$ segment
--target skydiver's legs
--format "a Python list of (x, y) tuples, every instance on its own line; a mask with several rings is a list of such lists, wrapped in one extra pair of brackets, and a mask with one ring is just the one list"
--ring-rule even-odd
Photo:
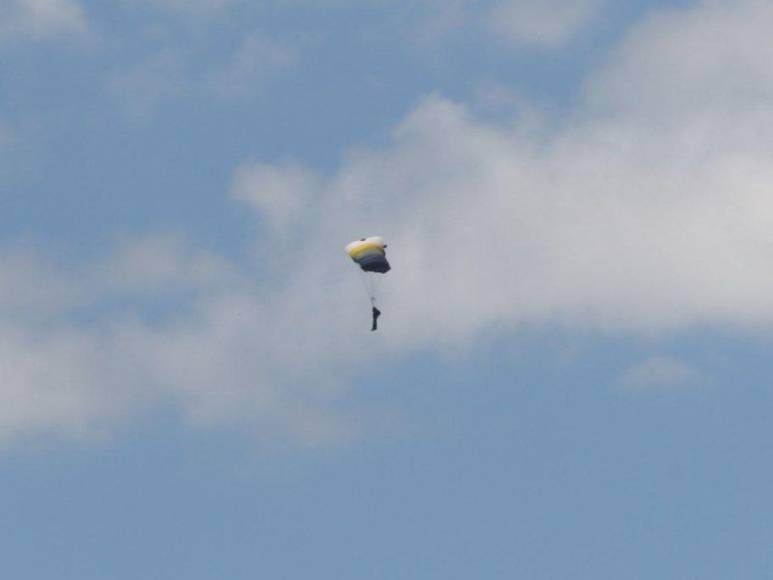
[(372, 308), (372, 314), (373, 318), (371, 331), (376, 331), (377, 329), (377, 320), (381, 313), (374, 305)]

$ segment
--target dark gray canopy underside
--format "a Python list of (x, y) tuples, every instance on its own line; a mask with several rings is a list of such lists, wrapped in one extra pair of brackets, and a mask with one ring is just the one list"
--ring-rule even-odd
[(358, 262), (363, 271), (370, 272), (384, 273), (388, 272), (391, 268), (385, 256), (378, 253), (375, 253), (370, 255), (361, 257)]

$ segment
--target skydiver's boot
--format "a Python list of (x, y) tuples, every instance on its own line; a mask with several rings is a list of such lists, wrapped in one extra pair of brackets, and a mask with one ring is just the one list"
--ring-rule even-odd
[(377, 329), (377, 320), (381, 313), (375, 306), (372, 309), (372, 313), (373, 319), (371, 331), (376, 331)]

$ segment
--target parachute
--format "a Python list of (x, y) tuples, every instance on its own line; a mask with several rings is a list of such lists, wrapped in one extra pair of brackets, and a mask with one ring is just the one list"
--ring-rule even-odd
[(385, 254), (386, 245), (381, 237), (370, 237), (353, 241), (346, 246), (345, 251), (355, 263), (359, 265), (364, 277), (365, 285), (372, 307), (372, 331), (377, 330), (377, 321), (382, 312), (376, 307), (376, 274), (386, 274), (391, 268)]

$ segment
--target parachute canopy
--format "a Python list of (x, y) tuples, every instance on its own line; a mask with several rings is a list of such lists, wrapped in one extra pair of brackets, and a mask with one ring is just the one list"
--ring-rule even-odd
[(386, 258), (385, 249), (387, 247), (382, 238), (375, 236), (354, 241), (345, 246), (345, 250), (355, 263), (357, 263), (364, 272), (371, 272), (384, 273), (388, 272), (391, 268)]

